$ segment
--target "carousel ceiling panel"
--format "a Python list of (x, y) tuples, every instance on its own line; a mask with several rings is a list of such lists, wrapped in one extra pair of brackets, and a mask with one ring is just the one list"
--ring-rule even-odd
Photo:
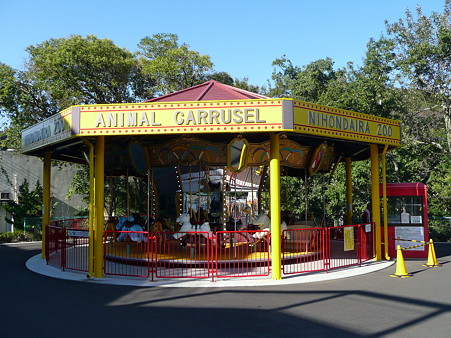
[(149, 145), (146, 147), (147, 153), (151, 166), (162, 166), (186, 164), (201, 164), (220, 165), (225, 166), (227, 162), (227, 143), (215, 143), (205, 140), (197, 138), (178, 138), (160, 145)]

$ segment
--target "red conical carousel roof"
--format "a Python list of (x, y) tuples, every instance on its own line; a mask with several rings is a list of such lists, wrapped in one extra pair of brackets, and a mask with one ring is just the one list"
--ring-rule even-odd
[(194, 101), (217, 100), (228, 100), (251, 99), (268, 99), (269, 97), (224, 84), (213, 80), (211, 80), (204, 83), (169, 94), (165, 95), (145, 101), (146, 102), (161, 102), (184, 101)]

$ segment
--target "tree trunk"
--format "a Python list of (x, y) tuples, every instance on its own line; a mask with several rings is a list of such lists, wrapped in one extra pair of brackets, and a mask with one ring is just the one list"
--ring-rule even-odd
[(451, 107), (445, 107), (444, 112), (444, 116), (446, 132), (447, 142), (448, 147), (448, 151), (451, 152)]

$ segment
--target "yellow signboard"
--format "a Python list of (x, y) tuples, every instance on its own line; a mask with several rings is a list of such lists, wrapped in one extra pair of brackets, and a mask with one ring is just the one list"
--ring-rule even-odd
[(79, 129), (75, 134), (79, 135), (116, 135), (149, 134), (203, 133), (207, 133), (277, 131), (282, 130), (282, 100), (237, 100), (235, 101), (207, 101), (185, 102), (165, 102), (107, 105), (92, 105), (80, 106)]
[(354, 237), (354, 227), (344, 227), (344, 251), (353, 251), (354, 249), (354, 244), (355, 240)]
[(401, 146), (401, 137), (400, 122), (395, 120), (329, 107), (293, 100), (294, 120), (294, 131), (301, 133), (333, 138), (353, 140), (363, 142), (385, 144), (397, 146)]

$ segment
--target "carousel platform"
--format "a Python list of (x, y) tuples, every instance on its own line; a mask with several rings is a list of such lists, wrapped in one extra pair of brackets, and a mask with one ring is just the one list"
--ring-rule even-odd
[(152, 281), (150, 278), (145, 278), (118, 276), (106, 276), (102, 278), (88, 278), (84, 272), (72, 271), (67, 270), (63, 271), (51, 265), (47, 265), (45, 260), (39, 254), (29, 259), (26, 264), (27, 268), (32, 271), (39, 274), (54, 278), (83, 282), (102, 284), (123, 285), (141, 287), (252, 287), (276, 285), (310, 283), (321, 282), (350, 277), (366, 274), (388, 268), (394, 264), (394, 261), (367, 261), (360, 266), (356, 266), (333, 270), (327, 272), (314, 272), (295, 275), (284, 275), (281, 280), (272, 280), (271, 276), (257, 277), (223, 278), (217, 279), (213, 282), (209, 279), (158, 278)]

